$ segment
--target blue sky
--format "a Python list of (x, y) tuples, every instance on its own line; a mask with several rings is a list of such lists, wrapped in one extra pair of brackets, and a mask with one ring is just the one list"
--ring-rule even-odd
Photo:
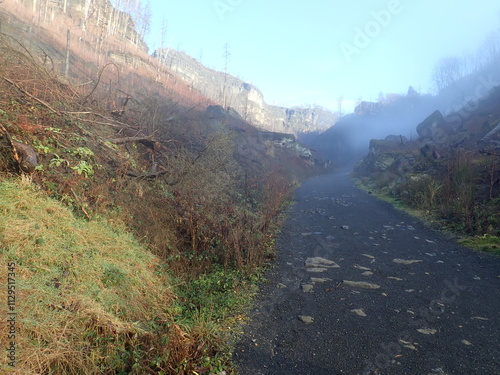
[(364, 1), (316, 0), (304, 1), (282, 0), (150, 0), (153, 18), (151, 32), (147, 39), (151, 51), (159, 46), (162, 18), (167, 20), (166, 47), (182, 50), (212, 69), (224, 70), (224, 44), (228, 44), (231, 55), (228, 62), (228, 72), (255, 85), (263, 92), (265, 100), (270, 104), (289, 106), (309, 104), (318, 104), (336, 111), (338, 97), (343, 96), (346, 101), (354, 101), (361, 96), (365, 100), (376, 100), (379, 93), (405, 93), (410, 85), (423, 93), (431, 90), (431, 76), (434, 65), (442, 57), (452, 55), (460, 56), (479, 47), (489, 33), (500, 29), (500, 2), (488, 0), (368, 0)]

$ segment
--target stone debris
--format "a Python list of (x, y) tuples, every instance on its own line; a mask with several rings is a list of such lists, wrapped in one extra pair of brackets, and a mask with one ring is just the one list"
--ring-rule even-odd
[(314, 287), (312, 284), (303, 284), (301, 287), (303, 292), (305, 293), (312, 292)]
[(314, 318), (310, 316), (300, 315), (299, 314), (298, 319), (301, 321), (305, 324), (309, 324), (313, 323), (314, 319)]
[(434, 335), (437, 331), (437, 330), (429, 328), (424, 328), (426, 329), (417, 329), (418, 332), (426, 335)]
[(413, 343), (400, 339), (398, 340), (402, 345), (403, 343), (403, 347), (413, 350), (415, 350), (416, 351), (417, 349)]
[(312, 284), (317, 283), (323, 283), (329, 281), (331, 281), (331, 279), (327, 278), (319, 278), (311, 277), (310, 279)]
[(355, 281), (344, 280), (344, 284), (349, 286), (366, 289), (379, 289), (380, 287), (379, 285), (368, 283), (367, 282)]
[(467, 340), (466, 341), (465, 339), (461, 341), (464, 345), (470, 346), (474, 345), (472, 343)]
[(277, 286), (278, 289), (283, 289), (288, 287), (286, 285), (282, 283), (278, 283)]
[(352, 312), (358, 315), (359, 316), (364, 317), (368, 316), (367, 315), (361, 307), (360, 309), (356, 309), (350, 310)]
[(329, 268), (313, 267), (308, 267), (307, 270), (309, 272), (317, 273), (321, 273), (327, 271), (328, 269)]
[(432, 369), (430, 373), (426, 374), (429, 375), (437, 375), (435, 374), (442, 375), (449, 375), (441, 368), (436, 368)]
[(414, 289), (406, 289), (405, 292), (411, 293), (415, 291)]
[(360, 270), (367, 271), (371, 271), (371, 269), (367, 267), (360, 266), (356, 264), (352, 267), (359, 269)]
[(370, 271), (366, 271), (361, 274), (363, 276), (372, 276), (373, 274), (374, 273)]
[(371, 259), (375, 259), (375, 257), (371, 255), (367, 254), (361, 254), (361, 255)]
[(342, 225), (341, 228), (345, 230), (349, 230), (349, 226), (346, 225)]
[(435, 244), (435, 241), (433, 241), (426, 239), (425, 241), (428, 243)]
[(482, 317), (476, 316), (478, 317), (473, 317), (470, 319), (477, 320), (487, 321), (490, 319), (483, 317)]
[(334, 261), (319, 257), (314, 257), (310, 258), (307, 258), (305, 262), (306, 267), (311, 268), (340, 268), (340, 266), (335, 262)]
[(395, 258), (394, 260), (393, 258), (393, 262), (399, 264), (410, 265), (416, 263), (422, 262), (424, 260), (407, 260)]
[(425, 253), (425, 255), (427, 255), (431, 257), (437, 256), (436, 255), (436, 253)]
[(386, 278), (389, 279), (390, 279), (398, 281), (403, 281), (403, 279), (396, 277), (390, 276)]

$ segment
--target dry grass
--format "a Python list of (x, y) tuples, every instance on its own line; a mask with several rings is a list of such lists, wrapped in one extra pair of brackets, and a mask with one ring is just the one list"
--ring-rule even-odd
[[(173, 295), (166, 278), (154, 273), (159, 260), (142, 247), (126, 232), (110, 228), (100, 222), (85, 222), (75, 219), (65, 207), (28, 187), (18, 183), (2, 182), (0, 186), (0, 278), (7, 280), (7, 263), (16, 262), (16, 292), (18, 361), (16, 370), (18, 374), (43, 373), (74, 374), (78, 373), (95, 374), (106, 373), (105, 369), (123, 369), (130, 365), (122, 355), (133, 347), (138, 348), (142, 341), (150, 341), (155, 334), (148, 327), (149, 323), (171, 321), (169, 310), (173, 302)], [(0, 346), (7, 347), (7, 335), (1, 335)], [(0, 304), (0, 315), (6, 317), (6, 304)], [(6, 321), (2, 319), (0, 329), (6, 333)], [(0, 362), (4, 370), (7, 358), (2, 355)]]

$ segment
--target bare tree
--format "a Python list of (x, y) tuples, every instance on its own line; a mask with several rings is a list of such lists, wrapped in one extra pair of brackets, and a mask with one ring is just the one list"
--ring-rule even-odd
[(82, 26), (83, 31), (86, 32), (86, 27), (88, 20), (90, 11), (90, 7), (92, 2), (92, 0), (85, 0), (84, 9), (84, 20)]
[(147, 0), (141, 11), (141, 29), (137, 30), (144, 39), (149, 32), (150, 32), (151, 26), (151, 7), (150, 0)]
[(451, 85), (458, 80), (463, 77), (463, 65), (459, 57), (447, 57), (443, 58), (435, 65), (432, 77), (437, 89), (441, 90)]
[(222, 93), (223, 95), (223, 104), (224, 108), (226, 108), (227, 100), (226, 95), (227, 75), (228, 75), (227, 71), (229, 59), (231, 55), (228, 42), (224, 46), (224, 51), (223, 55), (224, 59), (224, 80)]
[(337, 113), (338, 117), (342, 117), (343, 115), (343, 109), (344, 99), (343, 95), (340, 95), (337, 99)]

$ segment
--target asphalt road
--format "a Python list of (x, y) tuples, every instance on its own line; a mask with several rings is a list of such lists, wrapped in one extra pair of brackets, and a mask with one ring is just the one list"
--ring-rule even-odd
[(405, 374), (414, 375), (500, 375), (500, 258), (476, 252), (458, 245), (450, 238), (433, 230), (371, 195), (356, 188), (346, 171), (338, 171), (331, 174), (310, 179), (297, 191), (296, 201), (277, 243), (279, 254), (275, 267), (270, 271), (258, 297), (245, 336), (238, 346), (234, 357), (241, 375)]

